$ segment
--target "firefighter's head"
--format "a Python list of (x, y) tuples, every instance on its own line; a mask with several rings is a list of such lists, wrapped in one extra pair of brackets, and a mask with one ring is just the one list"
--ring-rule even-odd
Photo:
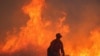
[(59, 39), (63, 36), (59, 33), (57, 33), (56, 36), (57, 40), (59, 37)]

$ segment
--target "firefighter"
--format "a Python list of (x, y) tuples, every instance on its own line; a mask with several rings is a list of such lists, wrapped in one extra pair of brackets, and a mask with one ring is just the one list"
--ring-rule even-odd
[(65, 56), (63, 45), (62, 41), (60, 40), (62, 37), (63, 36), (59, 33), (56, 34), (56, 39), (53, 40), (50, 45), (47, 51), (47, 56)]

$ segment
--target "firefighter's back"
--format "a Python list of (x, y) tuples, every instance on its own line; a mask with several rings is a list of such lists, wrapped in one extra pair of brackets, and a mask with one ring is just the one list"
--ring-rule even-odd
[(59, 52), (61, 48), (61, 41), (57, 39), (56, 39), (52, 41), (51, 44), (48, 49), (48, 56), (52, 56), (50, 55), (55, 56), (60, 56), (60, 52)]

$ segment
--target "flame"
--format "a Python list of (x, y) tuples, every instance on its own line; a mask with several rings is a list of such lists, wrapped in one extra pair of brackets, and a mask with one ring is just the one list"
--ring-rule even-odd
[[(84, 46), (84, 45), (79, 46), (79, 44), (75, 50), (75, 47), (70, 46), (69, 48), (70, 50), (69, 52), (67, 48), (67, 52), (72, 56), (100, 56), (100, 47), (99, 43), (100, 43), (99, 39), (100, 35), (100, 28), (97, 28), (89, 33), (92, 35), (89, 36), (89, 40), (88, 41), (90, 42), (84, 43), (88, 45)], [(69, 46), (71, 44), (70, 42)], [(78, 51), (77, 52), (77, 50), (78, 50)]]
[[(80, 45), (79, 43), (77, 47), (73, 42), (72, 42), (67, 39), (67, 34), (70, 32), (68, 24), (64, 24), (65, 18), (66, 20), (67, 13), (61, 12), (63, 16), (59, 18), (58, 19), (58, 20), (54, 22), (49, 20), (45, 20), (43, 21), (42, 15), (42, 11), (46, 4), (45, 5), (45, 0), (32, 0), (31, 3), (30, 3), (27, 5), (23, 6), (22, 11), (23, 9), (23, 12), (29, 16), (29, 21), (25, 24), (28, 24), (24, 27), (19, 28), (21, 29), (19, 33), (18, 34), (14, 33), (13, 34), (9, 33), (7, 35), (6, 43), (4, 45), (0, 45), (0, 53), (1, 51), (0, 55), (2, 53), (9, 53), (10, 56), (15, 56), (13, 55), (12, 54), (17, 52), (21, 50), (30, 51), (32, 51), (32, 54), (31, 56), (33, 55), (34, 56), (46, 56), (46, 50), (50, 43), (54, 38), (56, 33), (58, 32), (62, 33), (63, 37), (62, 41), (63, 41), (65, 49), (65, 53), (70, 55), (71, 56), (100, 56), (100, 47), (99, 43), (100, 43), (99, 39), (100, 35), (100, 29), (97, 29), (91, 32), (91, 34), (88, 39), (89, 40), (87, 44), (86, 42), (84, 46), (82, 44)], [(35, 53), (33, 52), (38, 53), (34, 55), (34, 54), (33, 53)], [(16, 30), (13, 31), (16, 32)]]
[[(57, 32), (61, 32), (64, 37), (69, 31), (68, 29), (69, 29), (68, 25), (63, 25), (64, 20), (65, 22), (66, 15), (65, 13), (61, 13), (63, 14), (63, 17), (59, 18), (58, 19), (56, 22), (48, 21), (43, 21), (43, 18), (41, 17), (42, 11), (42, 9), (45, 5), (45, 0), (32, 0), (30, 4), (23, 6), (22, 10), (23, 10), (25, 14), (26, 14), (30, 17), (28, 23), (27, 21), (27, 25), (28, 26), (24, 27), (19, 28), (22, 30), (18, 33), (20, 34), (12, 34), (8, 33), (7, 36), (7, 42), (3, 46), (0, 51), (1, 52), (13, 54), (12, 53), (22, 50), (21, 49), (27, 50), (29, 49), (28, 46), (30, 47), (31, 46), (30, 50), (31, 48), (33, 52), (37, 52), (33, 50), (35, 49), (33, 48), (37, 48), (37, 51), (39, 47), (39, 51), (40, 53), (46, 50), (50, 42), (50, 41), (54, 39), (55, 35)], [(46, 55), (46, 52), (45, 51), (45, 55)], [(37, 55), (41, 56), (40, 54)], [(40, 50), (43, 49), (43, 51)]]

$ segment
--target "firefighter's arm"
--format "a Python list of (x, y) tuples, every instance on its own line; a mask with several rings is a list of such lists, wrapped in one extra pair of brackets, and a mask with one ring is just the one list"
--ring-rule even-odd
[(62, 56), (65, 56), (64, 47), (63, 49), (63, 44), (61, 42), (61, 50)]

